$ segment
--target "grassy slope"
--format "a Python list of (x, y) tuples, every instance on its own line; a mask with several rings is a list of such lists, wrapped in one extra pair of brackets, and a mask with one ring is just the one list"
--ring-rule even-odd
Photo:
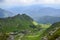
[[(2, 32), (2, 36), (1, 34), (0, 37), (1, 35), (3, 40), (3, 37), (7, 37), (8, 36), (4, 36), (7, 34), (7, 35), (11, 32), (19, 32), (23, 30), (24, 31), (25, 30), (29, 31), (27, 30), (32, 31), (34, 30), (30, 30), (34, 27), (30, 27), (30, 25), (33, 26), (35, 24), (32, 23), (33, 19), (26, 15), (25, 14), (21, 15), (20, 14), (13, 17), (6, 18), (2, 18), (2, 20), (0, 17), (0, 32)], [(3, 35), (4, 33), (5, 35)], [(1, 37), (0, 39), (1, 40)], [(4, 40), (5, 40), (5, 39), (4, 38)]]
[(33, 25), (32, 22), (31, 18), (30, 20), (28, 20), (29, 16), (28, 18), (24, 15), (18, 15), (16, 16), (11, 18), (1, 19), (0, 18), (0, 23), (1, 31), (7, 32), (11, 32), (17, 30), (21, 30), (30, 29), (30, 27), (28, 26)]
[[(21, 39), (24, 40), (40, 40), (41, 37), (43, 32), (52, 24), (40, 24), (41, 28), (44, 28), (41, 30), (36, 32), (36, 34), (35, 36), (33, 32), (33, 34), (26, 35)], [(33, 21), (34, 25), (38, 25), (39, 24), (34, 21), (34, 23)]]
[[(43, 37), (46, 36), (48, 37), (45, 37), (49, 40), (56, 40), (56, 38), (60, 37), (60, 22), (58, 22), (53, 24), (43, 33)], [(51, 36), (51, 34), (52, 34), (52, 35)]]

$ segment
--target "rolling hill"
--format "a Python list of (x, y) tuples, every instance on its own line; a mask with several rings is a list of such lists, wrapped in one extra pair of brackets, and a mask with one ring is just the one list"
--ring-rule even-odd
[[(23, 15), (18, 14), (18, 15), (12, 17), (4, 18), (0, 18), (0, 25), (1, 29), (5, 31), (6, 32), (11, 32), (17, 30), (21, 31), (22, 30), (30, 29), (31, 27), (29, 26), (33, 26), (33, 22), (32, 24), (33, 21), (34, 20), (25, 14), (21, 14)], [(1, 31), (1, 30), (0, 29), (0, 31)]]

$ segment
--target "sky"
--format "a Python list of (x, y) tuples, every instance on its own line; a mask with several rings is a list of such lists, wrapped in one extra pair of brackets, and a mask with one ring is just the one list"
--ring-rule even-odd
[[(60, 9), (60, 0), (0, 0), (0, 8), (5, 9), (9, 11), (11, 10), (9, 9), (13, 10), (10, 8), (18, 7), (22, 6), (23, 7), (34, 5), (38, 5), (42, 6), (47, 7), (57, 8)], [(15, 9), (14, 8), (14, 10), (15, 10)], [(23, 9), (22, 8), (22, 10), (23, 10)], [(58, 15), (59, 15), (59, 14), (58, 13)]]
[(26, 6), (39, 4), (40, 6), (41, 4), (47, 6), (51, 6), (51, 7), (55, 6), (59, 7), (60, 3), (60, 0), (0, 0), (0, 7), (5, 8), (3, 7), (8, 8), (16, 6)]

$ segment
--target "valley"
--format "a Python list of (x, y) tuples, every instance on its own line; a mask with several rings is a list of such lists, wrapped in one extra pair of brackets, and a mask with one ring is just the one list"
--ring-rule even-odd
[[(22, 14), (21, 16), (20, 14), (17, 15), (13, 17), (3, 18), (0, 19), (0, 31), (2, 33), (2, 35), (0, 35), (2, 38), (0, 38), (0, 40), (5, 40), (6, 39), (6, 40), (39, 40), (41, 38), (39, 37), (43, 33), (44, 30), (46, 30), (51, 24), (39, 24), (33, 20), (33, 19), (26, 15), (26, 14)], [(5, 39), (2, 39), (4, 37)], [(7, 36), (7, 39), (6, 39)], [(28, 21), (27, 21), (28, 20)], [(4, 34), (4, 35), (3, 34)], [(3, 35), (3, 36), (2, 35)]]
[[(6, 11), (2, 9), (0, 9), (0, 16), (1, 14), (0, 18), (1, 16), (0, 21), (0, 40), (54, 40), (58, 39), (59, 40), (60, 34), (60, 17), (56, 17), (50, 16), (39, 17), (38, 19), (34, 20), (34, 18), (29, 16), (29, 15), (23, 13), (23, 14), (12, 15), (14, 14), (14, 13), (7, 11)], [(6, 12), (7, 14), (8, 15), (5, 14)]]

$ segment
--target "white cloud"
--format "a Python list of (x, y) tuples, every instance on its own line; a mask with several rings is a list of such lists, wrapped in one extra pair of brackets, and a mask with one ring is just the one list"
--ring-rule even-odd
[(6, 1), (2, 4), (11, 5), (17, 5), (15, 4), (20, 5), (18, 4), (23, 5), (31, 4), (35, 1), (33, 0), (4, 0)]
[(0, 3), (1, 6), (8, 6), (6, 7), (11, 6), (23, 5), (27, 5), (38, 4), (60, 4), (60, 0), (5, 0), (5, 2)]
[(38, 4), (60, 4), (60, 0), (38, 0), (37, 3)]

